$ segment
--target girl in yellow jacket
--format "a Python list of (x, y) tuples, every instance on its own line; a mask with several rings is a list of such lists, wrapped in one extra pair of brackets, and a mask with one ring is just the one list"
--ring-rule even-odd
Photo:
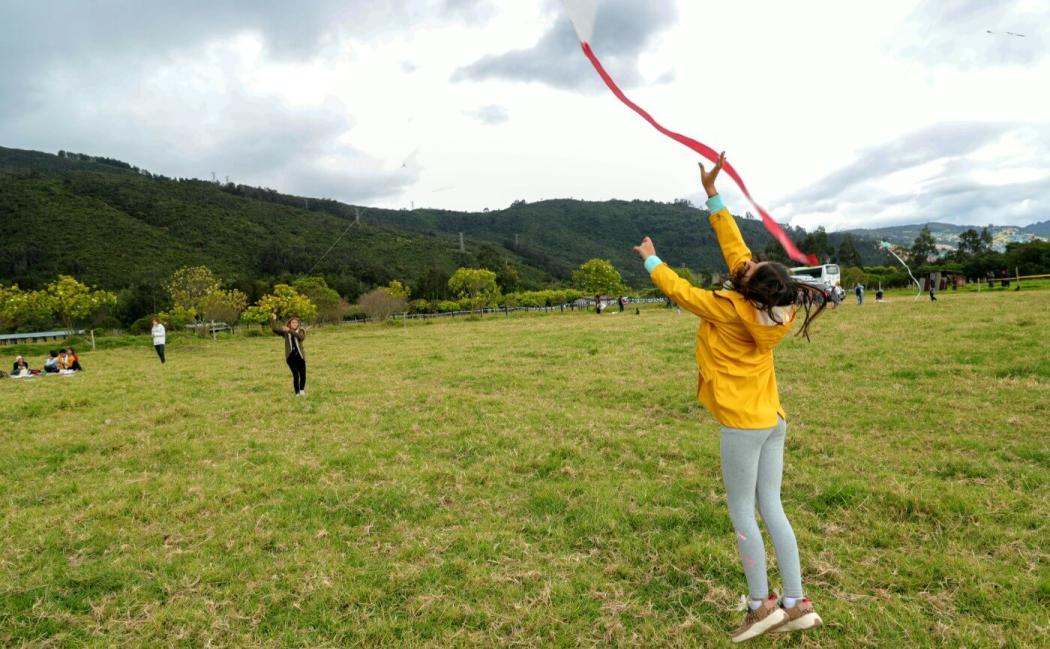
[[(816, 289), (791, 279), (787, 269), (779, 263), (754, 261), (731, 214), (725, 208), (714, 186), (725, 159), (724, 153), (709, 173), (701, 164), (702, 183), (709, 197), (710, 220), (730, 271), (732, 290), (705, 291), (689, 284), (658, 258), (652, 241), (647, 237), (635, 248), (656, 286), (674, 302), (700, 317), (696, 347), (699, 375), (698, 400), (722, 423), (720, 445), (721, 464), (731, 518), (750, 594), (750, 607), (744, 623), (732, 632), (732, 640), (739, 643), (769, 631), (784, 632), (816, 627), (822, 622), (810, 601), (803, 596), (797, 542), (780, 500), (786, 427), (785, 414), (779, 400), (772, 350), (790, 330), (798, 312), (805, 312), (799, 334), (807, 337), (810, 324), (825, 306)], [(765, 561), (765, 547), (754, 515), (757, 504), (773, 542), (784, 587), (784, 600), (779, 604), (769, 590)]]

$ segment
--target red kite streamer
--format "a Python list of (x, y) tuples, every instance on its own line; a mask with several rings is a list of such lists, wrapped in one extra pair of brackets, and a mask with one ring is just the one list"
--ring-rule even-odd
[[(719, 153), (710, 147), (694, 139), (668, 129), (661, 125), (645, 110), (629, 99), (622, 91), (604, 68), (587, 41), (581, 40), (582, 50), (606, 85), (618, 99), (648, 122), (658, 131), (713, 162), (718, 161)], [(795, 245), (777, 222), (772, 218), (770, 214), (753, 199), (742, 178), (729, 162), (725, 162), (723, 169), (733, 180), (754, 208), (758, 211), (767, 230), (783, 248), (791, 259), (809, 265), (817, 265), (818, 261), (815, 255), (802, 253)]]

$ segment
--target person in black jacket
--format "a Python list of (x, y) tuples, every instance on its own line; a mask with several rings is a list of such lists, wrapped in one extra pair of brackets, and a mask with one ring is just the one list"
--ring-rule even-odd
[(28, 374), (31, 370), (28, 364), (25, 360), (23, 356), (19, 355), (14, 361), (11, 373), (12, 376), (18, 376), (24, 369)]
[(291, 317), (284, 326), (279, 326), (275, 312), (271, 316), (271, 328), (274, 334), (284, 337), (286, 361), (292, 373), (293, 379), (293, 388), (296, 396), (305, 396), (306, 374), (306, 365), (303, 344), (305, 332), (298, 317)]

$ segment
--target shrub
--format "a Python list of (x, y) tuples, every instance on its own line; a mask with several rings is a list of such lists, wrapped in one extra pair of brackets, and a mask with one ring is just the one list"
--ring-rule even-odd
[(392, 294), (386, 288), (377, 288), (359, 297), (358, 304), (369, 319), (379, 321), (387, 320), (392, 314), (404, 311), (407, 303), (404, 298), (398, 297)]

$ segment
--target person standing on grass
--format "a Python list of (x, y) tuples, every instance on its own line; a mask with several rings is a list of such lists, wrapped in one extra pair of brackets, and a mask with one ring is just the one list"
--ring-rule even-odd
[(153, 318), (152, 323), (151, 334), (154, 347), (161, 363), (165, 364), (166, 360), (165, 356), (166, 334), (165, 328), (158, 318)]
[(305, 396), (306, 376), (306, 364), (303, 343), (306, 333), (297, 317), (291, 317), (284, 326), (278, 326), (276, 313), (271, 313), (271, 328), (275, 335), (284, 337), (286, 361), (292, 373), (293, 379), (293, 388), (296, 396)]
[(858, 284), (855, 288), (855, 292), (858, 305), (861, 305), (863, 301), (864, 291), (865, 290), (863, 284)]
[[(782, 507), (780, 495), (786, 430), (785, 414), (779, 400), (772, 349), (788, 334), (800, 309), (805, 311), (799, 335), (807, 337), (810, 325), (827, 304), (818, 300), (821, 289), (792, 279), (786, 267), (776, 262), (755, 262), (735, 221), (715, 189), (715, 181), (725, 161), (724, 152), (709, 173), (701, 163), (701, 177), (713, 228), (730, 271), (732, 290), (707, 291), (693, 286), (657, 257), (653, 242), (646, 236), (634, 250), (643, 260), (654, 284), (677, 304), (700, 317), (696, 353), (699, 370), (699, 399), (721, 424), (720, 455), (728, 507), (749, 592), (749, 610), (743, 623), (731, 633), (732, 642), (742, 642), (769, 631), (786, 632), (816, 627), (822, 623), (811, 601), (804, 597), (796, 537)], [(764, 543), (755, 516), (756, 502), (773, 542), (784, 587), (782, 604), (769, 592)]]

